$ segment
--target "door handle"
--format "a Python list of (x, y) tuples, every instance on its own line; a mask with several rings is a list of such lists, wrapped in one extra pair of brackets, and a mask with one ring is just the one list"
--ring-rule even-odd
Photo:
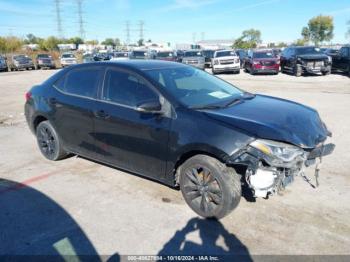
[(108, 114), (103, 110), (97, 110), (99, 111), (94, 111), (94, 113), (95, 117), (105, 119), (109, 118), (109, 114)]

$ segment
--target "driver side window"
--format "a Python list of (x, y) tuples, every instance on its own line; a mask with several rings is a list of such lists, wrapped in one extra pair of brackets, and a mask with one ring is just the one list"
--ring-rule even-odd
[(114, 69), (109, 69), (106, 74), (104, 83), (103, 94), (103, 99), (107, 101), (114, 102), (119, 104), (128, 106), (135, 107), (144, 102), (159, 100), (159, 96), (145, 83), (143, 79), (133, 74), (127, 72)]

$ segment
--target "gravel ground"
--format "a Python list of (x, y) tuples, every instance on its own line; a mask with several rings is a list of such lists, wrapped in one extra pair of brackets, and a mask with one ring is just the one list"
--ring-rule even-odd
[[(222, 78), (250, 92), (272, 95), (297, 101), (317, 109), (333, 134), (331, 141), (337, 145), (334, 154), (324, 159), (320, 176), (320, 188), (314, 189), (299, 177), (281, 196), (275, 196), (267, 200), (259, 199), (255, 202), (249, 202), (243, 198), (238, 208), (219, 222), (202, 220), (187, 207), (179, 191), (157, 183), (78, 157), (73, 157), (63, 161), (51, 162), (44, 159), (37, 148), (36, 140), (27, 127), (23, 114), (24, 94), (30, 87), (43, 81), (56, 71), (25, 71), (0, 73), (0, 142), (0, 244), (0, 254), (100, 254), (104, 255), (149, 254), (153, 255), (168, 253), (179, 254), (194, 253), (262, 255), (321, 255), (350, 254), (350, 180), (349, 176), (350, 160), (350, 78), (341, 75), (294, 77), (286, 74), (252, 76), (243, 72), (239, 74), (219, 74)], [(312, 176), (314, 170), (308, 169), (307, 175)]]

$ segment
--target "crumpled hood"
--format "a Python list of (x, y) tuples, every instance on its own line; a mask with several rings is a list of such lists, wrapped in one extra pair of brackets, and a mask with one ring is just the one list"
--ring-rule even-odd
[(312, 108), (287, 100), (261, 95), (257, 95), (252, 99), (244, 100), (240, 103), (227, 108), (210, 110), (206, 110), (205, 114), (210, 117), (243, 130), (259, 138), (281, 141), (296, 145), (305, 148), (315, 148), (319, 143), (324, 141), (330, 134), (321, 120), (317, 112)]

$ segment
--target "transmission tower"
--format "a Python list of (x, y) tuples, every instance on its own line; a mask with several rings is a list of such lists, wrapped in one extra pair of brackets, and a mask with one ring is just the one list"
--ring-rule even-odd
[(126, 26), (126, 30), (125, 28), (126, 36), (126, 44), (129, 45), (130, 43), (130, 22), (128, 21), (127, 20), (125, 24)]
[(79, 34), (82, 39), (86, 38), (85, 37), (84, 23), (83, 16), (83, 10), (82, 12), (83, 8), (82, 6), (83, 4), (83, 0), (77, 0), (77, 4), (78, 8), (77, 13), (78, 11), (78, 18), (79, 30)]
[(205, 39), (205, 32), (201, 32), (201, 41), (204, 41)]
[(58, 36), (62, 38), (63, 36), (62, 24), (61, 17), (61, 7), (60, 9), (61, 0), (54, 0), (55, 2), (56, 19), (57, 26), (57, 30)]
[(139, 22), (139, 38), (144, 40), (144, 22), (145, 21), (141, 20)]
[(192, 41), (194, 45), (196, 42), (196, 34), (197, 36), (196, 32), (193, 32), (192, 35)]

